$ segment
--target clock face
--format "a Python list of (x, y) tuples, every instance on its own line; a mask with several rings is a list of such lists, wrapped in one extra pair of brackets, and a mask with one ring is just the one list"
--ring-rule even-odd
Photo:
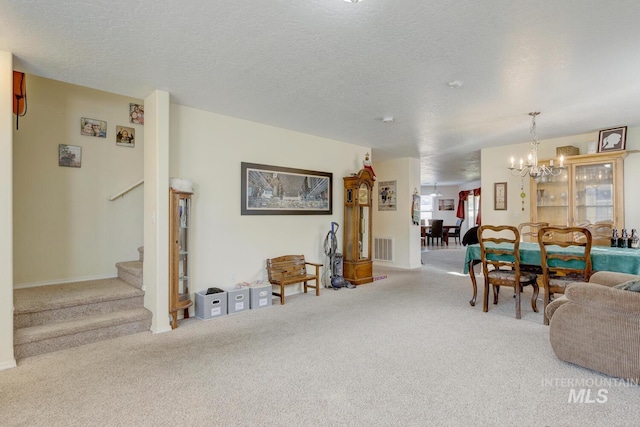
[(362, 185), (359, 189), (359, 203), (362, 204), (368, 204), (368, 188), (364, 185)]

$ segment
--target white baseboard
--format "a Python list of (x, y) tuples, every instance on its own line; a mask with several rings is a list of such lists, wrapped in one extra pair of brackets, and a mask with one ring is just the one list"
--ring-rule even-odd
[(0, 363), (0, 371), (13, 368), (16, 368), (17, 366), (15, 359), (14, 359), (11, 361)]

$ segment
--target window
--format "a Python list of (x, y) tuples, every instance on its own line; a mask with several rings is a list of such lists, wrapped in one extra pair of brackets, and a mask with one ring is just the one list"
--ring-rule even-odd
[(478, 211), (480, 207), (480, 196), (473, 196), (473, 189), (468, 196), (467, 205), (467, 216), (469, 220), (468, 224), (470, 228), (476, 226), (476, 220)]
[(420, 198), (421, 198), (420, 213), (421, 223), (423, 220), (425, 224), (428, 224), (428, 220), (433, 219), (433, 197), (429, 195), (421, 195)]

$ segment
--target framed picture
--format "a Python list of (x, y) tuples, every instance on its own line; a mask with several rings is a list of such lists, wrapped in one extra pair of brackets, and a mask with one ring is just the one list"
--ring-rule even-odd
[(332, 173), (257, 164), (241, 162), (241, 215), (303, 215), (332, 214)]
[(82, 117), (81, 120), (81, 134), (86, 136), (90, 136), (106, 138), (107, 130), (107, 122), (105, 121), (94, 119)]
[(454, 209), (454, 199), (439, 199), (438, 201), (439, 207), (437, 208), (441, 211), (453, 211)]
[(133, 147), (135, 146), (135, 132), (134, 128), (121, 126), (116, 126), (116, 145), (120, 146)]
[(130, 103), (129, 112), (129, 119), (130, 123), (144, 125), (144, 105)]
[(601, 130), (599, 133), (598, 152), (604, 152), (625, 150), (626, 146), (626, 136), (627, 128), (625, 125), (624, 127), (614, 128), (605, 130)]
[(395, 180), (393, 181), (383, 181), (379, 182), (378, 187), (378, 211), (393, 211), (397, 210), (396, 189), (397, 185)]
[(498, 183), (494, 183), (494, 210), (507, 210), (507, 182), (500, 182)]
[(80, 168), (82, 159), (82, 148), (79, 146), (74, 146), (62, 144), (59, 144), (59, 166), (65, 167), (69, 167)]

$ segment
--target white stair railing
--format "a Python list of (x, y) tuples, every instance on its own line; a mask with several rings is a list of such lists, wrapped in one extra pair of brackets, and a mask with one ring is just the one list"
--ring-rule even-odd
[(113, 201), (119, 198), (124, 196), (127, 193), (131, 191), (144, 183), (144, 179), (141, 179), (135, 183), (125, 189), (114, 195), (109, 198), (110, 201)]

